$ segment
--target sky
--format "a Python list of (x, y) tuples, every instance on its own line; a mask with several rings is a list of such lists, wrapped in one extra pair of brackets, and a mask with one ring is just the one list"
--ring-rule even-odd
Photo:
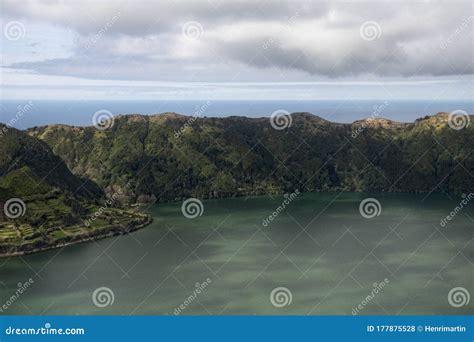
[(1, 47), (0, 94), (2, 99), (213, 99), (307, 100), (352, 98), (357, 99), (472, 99), (474, 94), (473, 77), (473, 1), (447, 1), (285, 1), (141, 0), (68, 0), (0, 0)]

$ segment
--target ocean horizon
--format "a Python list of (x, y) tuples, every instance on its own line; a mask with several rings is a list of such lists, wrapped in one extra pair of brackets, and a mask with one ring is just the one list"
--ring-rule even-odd
[(284, 100), (280, 101), (270, 100), (260, 100), (256, 101), (244, 100), (233, 101), (229, 100), (118, 100), (98, 100), (94, 101), (72, 100), (5, 100), (0, 103), (0, 123), (7, 123), (16, 128), (23, 129), (52, 124), (63, 124), (79, 126), (87, 126), (92, 125), (92, 118), (95, 112), (102, 110), (110, 111), (113, 115), (130, 114), (140, 114), (147, 115), (174, 112), (185, 115), (199, 115), (203, 117), (225, 117), (232, 116), (261, 117), (269, 117), (275, 111), (282, 110), (290, 112), (308, 112), (330, 121), (341, 123), (349, 123), (373, 116), (376, 111), (378, 117), (401, 122), (412, 122), (418, 118), (442, 112), (461, 110), (471, 114), (474, 113), (474, 102), (469, 100), (346, 100), (310, 100), (306, 101)]

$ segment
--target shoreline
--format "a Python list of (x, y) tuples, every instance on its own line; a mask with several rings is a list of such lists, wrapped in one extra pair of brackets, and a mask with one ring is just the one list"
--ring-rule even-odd
[[(36, 248), (34, 243), (11, 248), (12, 252), (1, 252), (2, 247), (0, 244), (0, 258), (5, 258), (31, 254), (77, 244), (89, 242), (115, 236), (128, 234), (144, 228), (153, 222), (153, 217), (148, 214), (142, 214), (145, 220), (127, 229), (117, 226), (111, 226), (103, 229), (94, 235), (94, 233), (62, 238), (56, 244), (48, 245), (43, 241), (38, 242)], [(244, 197), (259, 197), (271, 195), (278, 196), (283, 196), (290, 191), (281, 191), (256, 193), (234, 194), (229, 196), (202, 198), (207, 201), (228, 199)], [(387, 194), (402, 194), (421, 195), (429, 192), (427, 191), (354, 191), (342, 191), (343, 193), (362, 194), (360, 193)], [(341, 192), (341, 189), (325, 189), (326, 190), (300, 192), (302, 194), (307, 194), (330, 193)], [(176, 199), (168, 201), (158, 202), (160, 204), (171, 204), (180, 202), (184, 199)], [(457, 191), (452, 194), (460, 194)], [(63, 241), (69, 239), (69, 241)], [(104, 229), (108, 231), (103, 231)]]
[[(96, 233), (97, 235), (93, 233), (86, 234), (63, 238), (57, 241), (57, 243), (49, 245), (45, 242), (41, 241), (35, 245), (34, 243), (21, 245), (17, 247), (11, 247), (11, 251), (4, 252), (0, 252), (0, 258), (5, 258), (26, 255), (68, 246), (102, 239), (115, 236), (128, 234), (144, 228), (153, 222), (152, 216), (148, 215), (144, 215), (145, 221), (138, 223), (127, 229), (125, 229), (119, 226), (111, 226)], [(70, 241), (63, 241), (68, 239)]]
[[(321, 189), (306, 191), (300, 191), (301, 194), (337, 193), (339, 192), (357, 194), (363, 193), (396, 194), (402, 194), (421, 195), (431, 193), (436, 194), (440, 194), (444, 193), (440, 191), (418, 190), (409, 191), (404, 189), (388, 190), (383, 189), (373, 190), (352, 190), (354, 189), (347, 190), (335, 187), (336, 188)], [(222, 196), (197, 196), (201, 200), (216, 200), (237, 198), (244, 197), (276, 196), (283, 196), (296, 190), (300, 190), (295, 187), (294, 189), (290, 189), (278, 191), (265, 192), (256, 191), (240, 192)], [(179, 203), (190, 197), (183, 197), (181, 198), (177, 198), (157, 201), (155, 204), (170, 204)], [(468, 191), (452, 191), (447, 194), (457, 195), (465, 193)], [(132, 206), (144, 204), (144, 202), (131, 203)]]

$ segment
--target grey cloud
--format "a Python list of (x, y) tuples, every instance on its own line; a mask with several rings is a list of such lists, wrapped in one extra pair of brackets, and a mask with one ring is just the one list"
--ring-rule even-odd
[(84, 35), (94, 34), (115, 16), (119, 15), (120, 19), (106, 34), (146, 35), (172, 31), (183, 23), (192, 20), (200, 22), (204, 25), (210, 27), (220, 24), (252, 20), (260, 21), (271, 20), (285, 20), (289, 14), (299, 13), (299, 17), (308, 17), (315, 18), (327, 14), (328, 4), (324, 2), (311, 3), (306, 1), (301, 2), (295, 1), (217, 1), (187, 0), (166, 1), (160, 0), (134, 1), (135, 0), (97, 1), (89, 0), (66, 2), (55, 0), (38, 0), (25, 3), (14, 0), (3, 0), (3, 10), (6, 15), (31, 19), (62, 25), (70, 28)]
[[(269, 70), (279, 69), (288, 79), (313, 79), (317, 76), (335, 78), (362, 75), (413, 77), (427, 75), (436, 76), (474, 74), (472, 45), (474, 20), (470, 1), (450, 2), (372, 2), (244, 1), (134, 1), (130, 0), (97, 2), (32, 1), (25, 3), (9, 0), (4, 0), (4, 15), (57, 24), (73, 30), (79, 34), (73, 57), (30, 63), (16, 63), (9, 67), (30, 69), (40, 73), (97, 78), (105, 67), (108, 71), (105, 78), (122, 79), (187, 79), (197, 77), (199, 81), (225, 80), (234, 77), (236, 69), (244, 78), (253, 73), (255, 78), (264, 79), (272, 74)], [(189, 20), (198, 21), (205, 29), (199, 42), (182, 41), (181, 25)], [(362, 23), (374, 20), (380, 27), (380, 36), (371, 42), (362, 39), (359, 31)], [(195, 73), (183, 74), (195, 69), (203, 70)], [(117, 15), (112, 25), (107, 25)]]

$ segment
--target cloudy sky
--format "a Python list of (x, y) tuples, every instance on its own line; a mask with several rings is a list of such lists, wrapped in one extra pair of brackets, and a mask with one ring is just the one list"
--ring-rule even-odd
[(471, 1), (387, 1), (365, 2), (280, 1), (146, 0), (101, 0), (60, 1), (56, 0), (0, 0), (2, 36), (1, 63), (1, 96), (5, 99), (70, 99), (79, 97), (94, 99), (203, 99), (336, 99), (350, 96), (355, 98), (430, 99), (468, 99), (473, 97), (473, 5)]

